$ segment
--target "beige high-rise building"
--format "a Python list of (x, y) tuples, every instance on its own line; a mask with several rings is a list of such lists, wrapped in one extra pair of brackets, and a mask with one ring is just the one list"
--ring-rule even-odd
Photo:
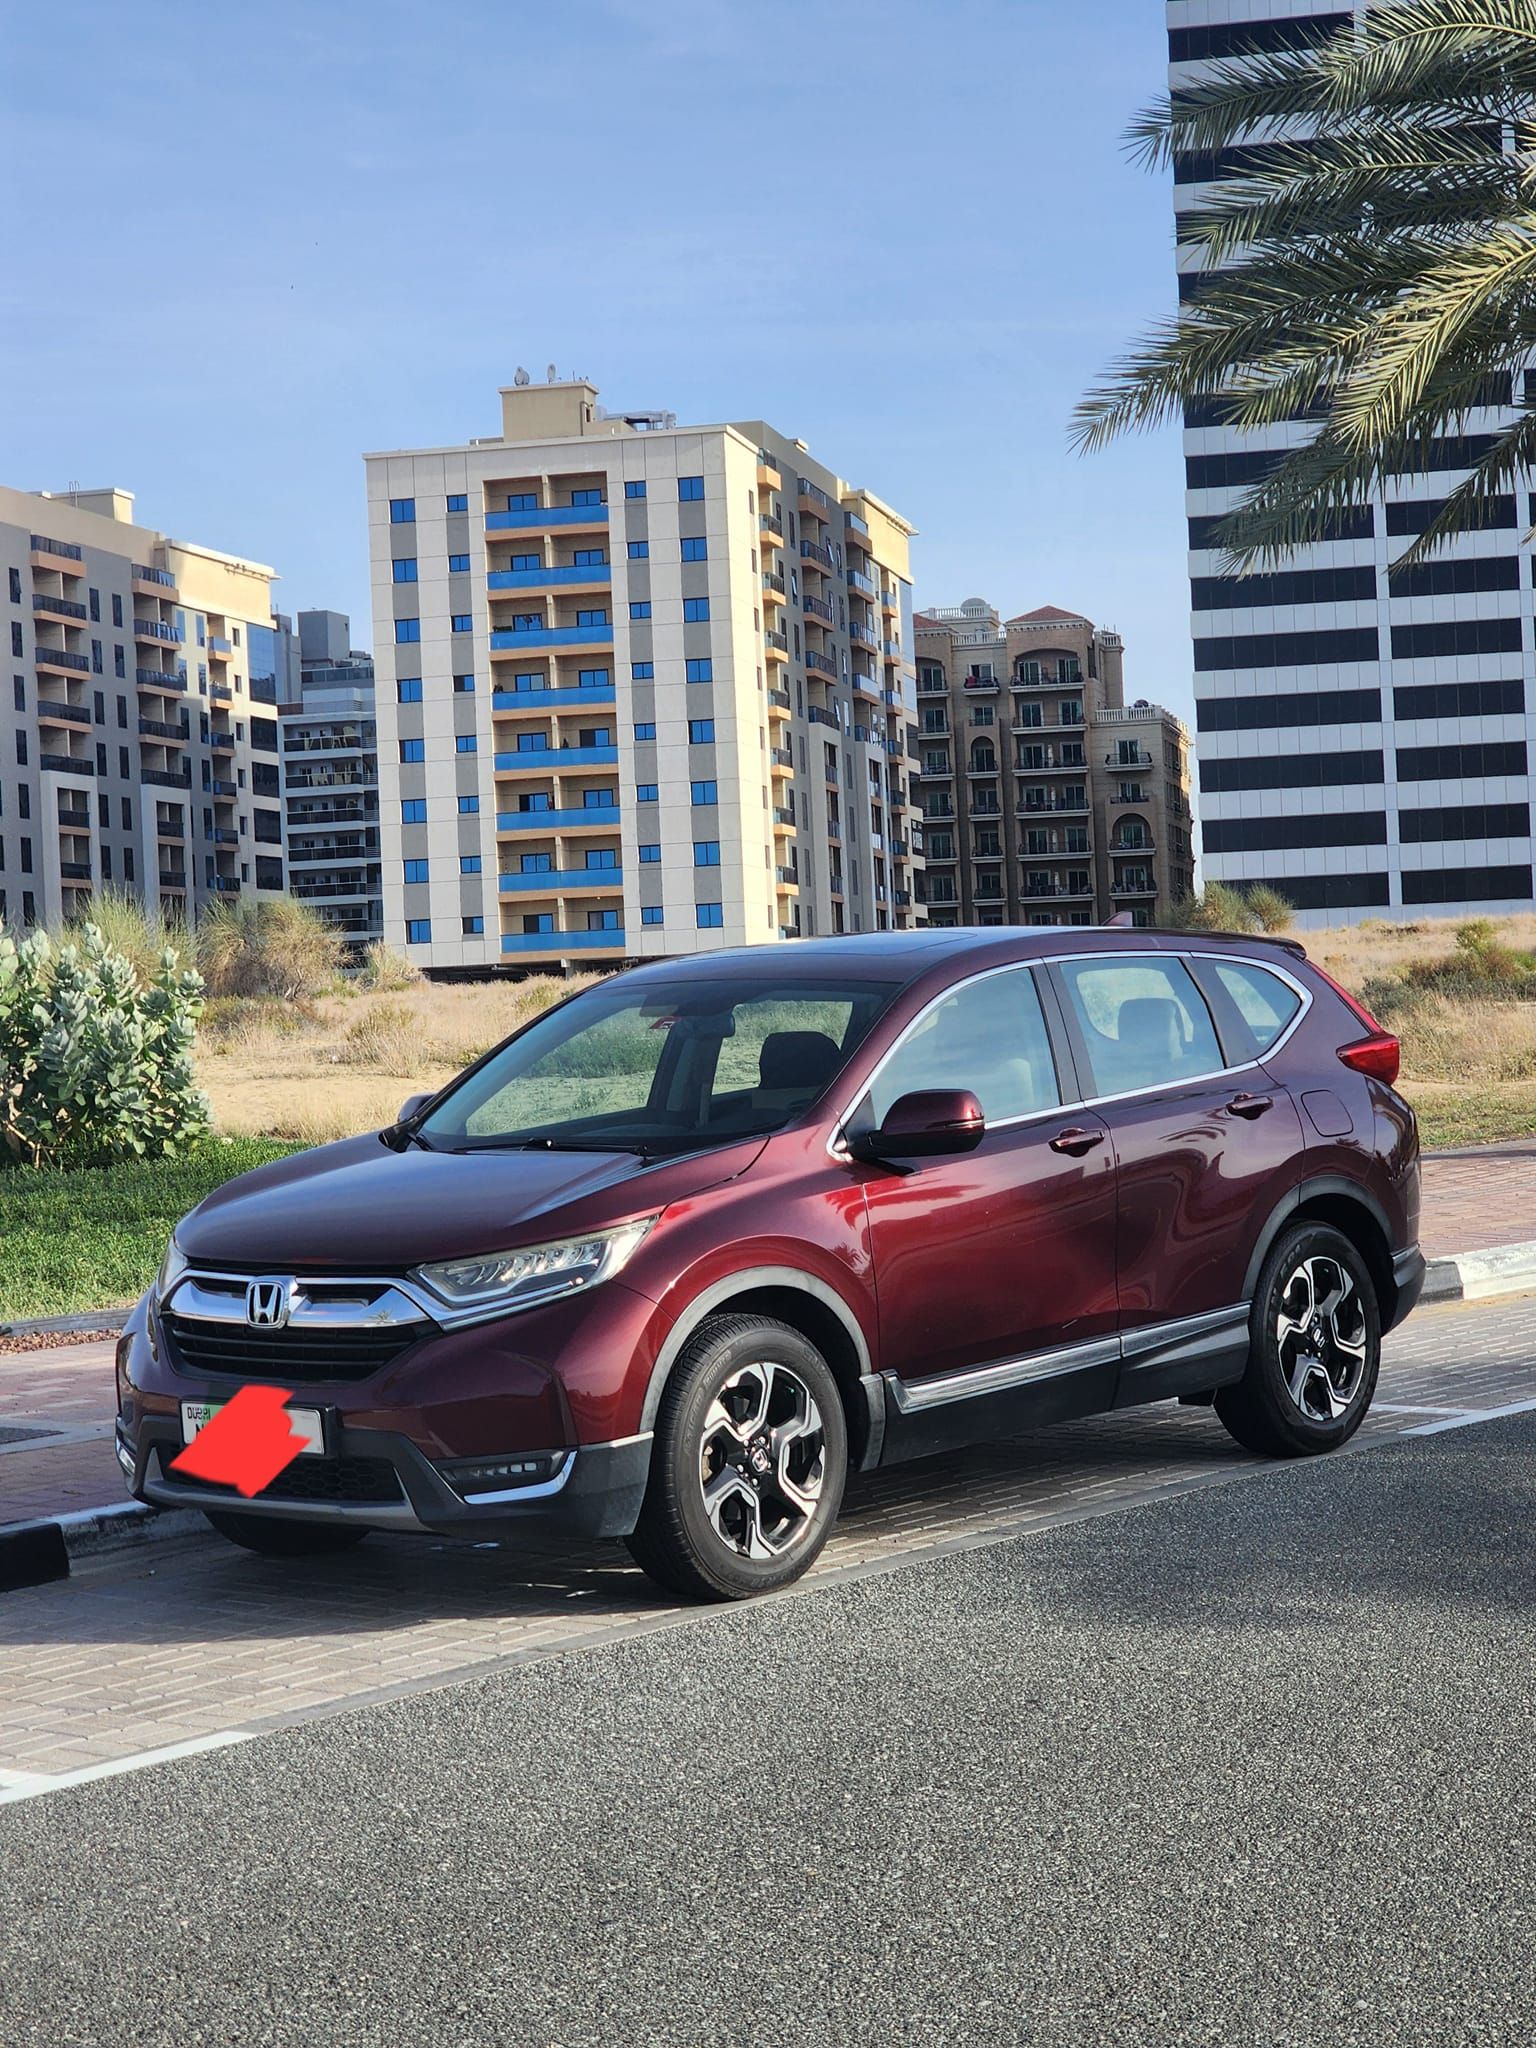
[(134, 522), (132, 494), (114, 489), (35, 494), (0, 486), (0, 566), (11, 653), (11, 683), (0, 695), (0, 909), (15, 926), (49, 925), (83, 910), (96, 889), (122, 888), (182, 917), (225, 897), (283, 891), (284, 843), (277, 708), (287, 691), (292, 642), (273, 623), (270, 568), (169, 537)]
[(917, 783), (922, 801), (927, 919), (929, 925), (1094, 924), (1126, 912), (1141, 926), (1161, 922), (1174, 904), (1193, 892), (1188, 734), (1174, 714), (1148, 702), (1123, 703), (1123, 641), (1081, 616), (1048, 605), (1005, 622), (985, 600), (971, 599), (959, 606), (920, 613), (914, 618), (919, 722)]
[(431, 973), (541, 968), (686, 954), (727, 944), (906, 926), (917, 920), (908, 739), (915, 717), (908, 523), (762, 421), (680, 428), (669, 413), (608, 414), (584, 379), (531, 383), (523, 373), (502, 395), (502, 432), (461, 446), (367, 456), (373, 590), (385, 937)]

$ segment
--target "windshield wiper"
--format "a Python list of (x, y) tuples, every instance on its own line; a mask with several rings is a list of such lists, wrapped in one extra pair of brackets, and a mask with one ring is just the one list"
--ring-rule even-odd
[(461, 1149), (468, 1151), (488, 1150), (493, 1151), (523, 1150), (530, 1151), (600, 1153), (609, 1152), (627, 1152), (648, 1160), (657, 1156), (643, 1143), (635, 1140), (558, 1138), (540, 1136), (532, 1138), (472, 1141)]

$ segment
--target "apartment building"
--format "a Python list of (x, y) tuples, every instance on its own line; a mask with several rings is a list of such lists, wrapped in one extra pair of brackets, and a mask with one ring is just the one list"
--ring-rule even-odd
[(1124, 912), (1142, 926), (1164, 921), (1171, 907), (1192, 892), (1188, 734), (1174, 714), (1142, 700), (1128, 706), (1123, 701), (1123, 644), (1119, 635), (1072, 613), (1047, 605), (1005, 622), (988, 602), (975, 597), (956, 607), (932, 609), (915, 617), (918, 724), (917, 786), (921, 796), (927, 921), (931, 925), (1096, 924)]
[(379, 838), (379, 797), (373, 661), (369, 654), (352, 649), (349, 618), (335, 611), (313, 610), (297, 614), (298, 696), (283, 707), (281, 726), (290, 887), (293, 897), (309, 903), (330, 924), (344, 934), (354, 955), (383, 935), (383, 914)]
[(385, 937), (432, 974), (539, 968), (688, 954), (726, 944), (906, 926), (918, 920), (907, 735), (915, 716), (908, 522), (762, 421), (679, 428), (671, 413), (607, 413), (583, 378), (531, 383), (525, 374), (501, 392), (502, 432), (461, 446), (368, 456)]
[(285, 879), (277, 713), (287, 655), (270, 607), (273, 570), (136, 524), (131, 493), (114, 489), (35, 494), (0, 486), (0, 566), (11, 653), (10, 687), (0, 689), (0, 908), (13, 926), (50, 924), (82, 911), (98, 888), (125, 888), (174, 916), (188, 916), (224, 897), (282, 891)]
[[(1532, 590), (1520, 567), (1527, 489), (1508, 495), (1494, 527), (1458, 536), (1423, 567), (1394, 575), (1388, 568), (1511, 416), (1508, 387), (1432, 446), (1424, 472), (1396, 477), (1374, 500), (1338, 517), (1330, 540), (1301, 548), (1273, 573), (1231, 578), (1210, 542), (1213, 526), (1283, 448), (1311, 438), (1316, 422), (1303, 417), (1257, 434), (1225, 427), (1214, 405), (1189, 411), (1185, 443), (1204, 874), (1228, 883), (1272, 882), (1316, 925), (1364, 917), (1528, 910), (1532, 894), (1531, 749), (1536, 743)], [(1177, 92), (1226, 56), (1307, 45), (1351, 19), (1351, 7), (1326, 0), (1169, 0), (1170, 85)], [(1186, 152), (1174, 163), (1176, 220), (1182, 221), (1208, 200), (1212, 181), (1240, 176), (1263, 155), (1263, 144), (1226, 155)], [(1198, 291), (1200, 253), (1179, 242), (1180, 295)]]

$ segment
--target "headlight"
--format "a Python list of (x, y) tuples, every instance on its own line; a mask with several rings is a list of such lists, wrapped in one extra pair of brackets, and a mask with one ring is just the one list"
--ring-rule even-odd
[(590, 1288), (620, 1272), (657, 1218), (651, 1216), (616, 1228), (577, 1238), (480, 1257), (421, 1266), (414, 1275), (454, 1307), (497, 1306), (515, 1310)]
[(157, 1305), (162, 1302), (180, 1277), (187, 1269), (189, 1262), (173, 1235), (169, 1241), (154, 1286), (154, 1299)]

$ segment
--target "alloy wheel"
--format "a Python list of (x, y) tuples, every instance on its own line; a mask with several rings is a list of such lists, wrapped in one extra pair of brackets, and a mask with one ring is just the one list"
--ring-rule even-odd
[(700, 1435), (700, 1483), (705, 1511), (719, 1539), (738, 1556), (760, 1560), (780, 1558), (807, 1534), (821, 1498), (826, 1475), (824, 1426), (820, 1409), (807, 1384), (788, 1366), (765, 1361), (740, 1366), (727, 1378), (711, 1402)]
[(1348, 1410), (1359, 1388), (1366, 1363), (1368, 1324), (1364, 1303), (1353, 1275), (1341, 1261), (1326, 1255), (1312, 1255), (1300, 1261), (1282, 1287), (1275, 1331), (1282, 1376), (1296, 1409), (1310, 1422), (1334, 1422)]

